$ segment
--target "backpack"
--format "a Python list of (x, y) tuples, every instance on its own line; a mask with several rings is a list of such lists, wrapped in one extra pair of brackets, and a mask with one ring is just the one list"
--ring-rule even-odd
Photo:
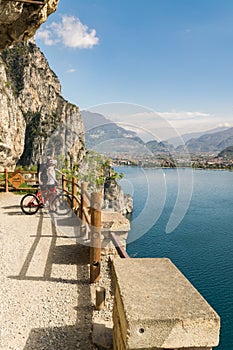
[(47, 166), (46, 164), (42, 164), (39, 166), (40, 178), (43, 184), (47, 184), (48, 179), (47, 170)]

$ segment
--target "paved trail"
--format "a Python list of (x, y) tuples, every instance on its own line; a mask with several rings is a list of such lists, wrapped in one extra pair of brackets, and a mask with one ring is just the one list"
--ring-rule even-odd
[[(7, 350), (11, 349), (18, 350), (70, 350), (77, 349), (84, 350), (95, 349), (91, 342), (91, 324), (93, 309), (91, 302), (90, 288), (88, 276), (88, 255), (86, 247), (75, 243), (74, 239), (64, 237), (64, 230), (59, 231), (50, 216), (44, 210), (32, 216), (22, 214), (19, 205), (21, 197), (13, 194), (0, 193), (0, 261), (1, 265), (0, 284), (0, 295), (1, 327), (0, 350)], [(72, 236), (73, 232), (71, 227), (70, 231)]]

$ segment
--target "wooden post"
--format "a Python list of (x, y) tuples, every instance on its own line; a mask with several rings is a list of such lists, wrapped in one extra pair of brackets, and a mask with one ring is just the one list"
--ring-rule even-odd
[(62, 190), (65, 192), (67, 190), (66, 181), (66, 175), (62, 174)]
[(84, 212), (85, 208), (87, 212), (87, 209), (88, 205), (86, 195), (88, 185), (86, 182), (82, 182), (81, 185), (81, 201), (79, 213), (79, 217), (81, 220), (80, 232), (80, 236), (83, 237), (86, 235), (86, 223), (87, 225), (86, 218)]
[(9, 169), (5, 168), (5, 192), (8, 192), (8, 170)]
[(77, 181), (76, 177), (72, 177), (72, 209), (76, 208), (76, 201), (75, 196), (77, 196), (77, 184), (76, 186)]
[(101, 205), (102, 207), (101, 193), (97, 192), (93, 192), (91, 195), (91, 229), (90, 252), (90, 283), (94, 283), (98, 281), (100, 278), (101, 251)]
[(106, 297), (106, 289), (103, 287), (97, 287), (96, 290), (96, 309), (99, 310), (100, 310), (104, 309), (105, 305)]

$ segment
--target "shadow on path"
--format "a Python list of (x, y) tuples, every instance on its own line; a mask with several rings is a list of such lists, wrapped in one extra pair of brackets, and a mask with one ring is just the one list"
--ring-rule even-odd
[[(24, 215), (21, 209), (19, 204), (17, 205), (12, 205), (1, 207), (8, 212), (4, 213), (10, 216), (20, 215)], [(12, 211), (12, 209), (16, 209), (15, 210), (17, 209), (17, 211)]]
[[(39, 212), (39, 218), (35, 236), (18, 276), (9, 276), (9, 278), (19, 280), (43, 282), (56, 282), (75, 285), (77, 286), (77, 306), (74, 308), (76, 313), (76, 321), (74, 325), (66, 325), (58, 327), (32, 328), (23, 350), (33, 350), (37, 349), (52, 350), (92, 350), (97, 348), (92, 343), (92, 324), (93, 306), (91, 303), (91, 296), (89, 280), (89, 270), (88, 266), (89, 256), (89, 247), (79, 244), (57, 245), (58, 237), (54, 219), (51, 218), (51, 235), (43, 235), (43, 212)], [(44, 237), (51, 237), (50, 245), (49, 247), (44, 270), (42, 276), (29, 276), (27, 275), (38, 245)], [(52, 277), (52, 272), (53, 264), (74, 265), (77, 267), (76, 273), (77, 279), (70, 279), (66, 276), (58, 278)]]
[(43, 215), (41, 211), (39, 214), (40, 215), (39, 218), (36, 235), (35, 239), (28, 253), (24, 263), (19, 273), (19, 276), (21, 279), (26, 276), (28, 270), (34, 254), (40, 240), (42, 235), (43, 217)]

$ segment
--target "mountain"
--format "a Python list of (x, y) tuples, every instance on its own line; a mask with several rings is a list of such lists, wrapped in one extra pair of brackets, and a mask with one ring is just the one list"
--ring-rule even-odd
[(170, 152), (174, 151), (174, 146), (166, 141), (158, 142), (155, 140), (153, 140), (146, 143), (146, 147), (154, 154), (166, 153), (170, 153)]
[(145, 153), (146, 148), (144, 142), (139, 138), (135, 132), (127, 130), (119, 126), (104, 116), (100, 114), (87, 111), (81, 111), (83, 121), (85, 130), (85, 142), (87, 149), (109, 154), (118, 153)]
[(210, 134), (227, 130), (229, 128), (225, 127), (219, 127), (209, 130), (200, 132), (196, 132), (184, 134), (179, 137), (177, 137), (171, 138), (167, 140), (168, 142), (174, 145), (174, 147), (179, 147), (177, 146), (181, 145), (194, 138), (198, 138), (206, 134)]
[[(195, 153), (215, 152), (219, 152), (221, 151), (225, 148), (233, 145), (233, 127), (225, 130), (210, 134), (205, 134), (198, 138), (194, 138), (186, 142), (186, 146), (190, 153)], [(182, 150), (182, 146), (179, 146), (176, 150), (181, 151)]]
[(141, 138), (137, 136), (135, 132), (127, 130), (113, 122), (104, 116), (97, 113), (93, 113), (89, 111), (81, 111), (85, 129), (85, 141), (87, 149), (93, 149), (99, 152), (104, 153), (111, 155), (118, 153), (124, 154), (125, 153), (133, 155), (134, 154), (140, 155), (144, 154), (149, 155), (163, 153), (167, 153), (175, 149), (174, 147), (166, 141), (162, 142), (158, 142), (154, 140), (144, 143)]
[(233, 146), (230, 146), (226, 148), (218, 154), (218, 157), (222, 157), (226, 159), (230, 159), (233, 160)]
[(78, 107), (68, 102), (62, 97), (60, 83), (56, 75), (50, 68), (46, 59), (34, 42), (29, 40), (28, 42), (15, 45), (2, 51), (0, 55), (0, 169), (7, 167), (11, 169), (15, 167), (16, 163), (23, 165), (34, 165), (41, 161), (43, 154), (50, 152), (57, 157), (62, 155), (68, 163), (78, 163), (82, 158), (85, 153), (84, 136), (84, 128), (80, 112)]

